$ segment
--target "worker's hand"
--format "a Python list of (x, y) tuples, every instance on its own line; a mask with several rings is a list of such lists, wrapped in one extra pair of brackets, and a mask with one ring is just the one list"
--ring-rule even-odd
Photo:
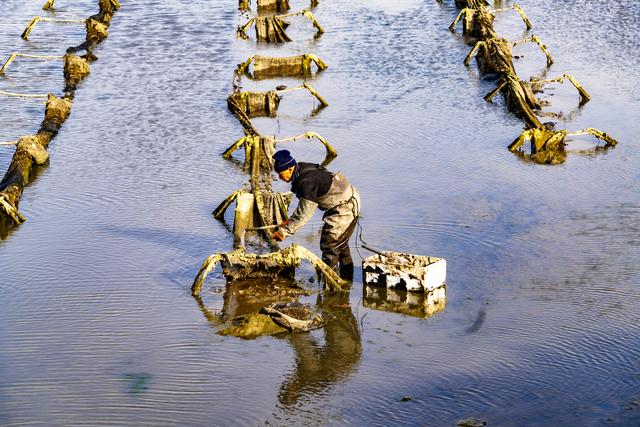
[(280, 228), (281, 227), (287, 226), (289, 222), (288, 218), (287, 220), (283, 221), (281, 224), (280, 223), (278, 227)]
[(274, 240), (281, 242), (284, 241), (285, 237), (285, 235), (279, 230), (278, 230), (274, 232), (272, 236)]

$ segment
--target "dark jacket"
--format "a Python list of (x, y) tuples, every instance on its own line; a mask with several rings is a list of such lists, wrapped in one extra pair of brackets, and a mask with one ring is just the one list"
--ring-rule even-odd
[(317, 203), (317, 200), (329, 192), (332, 182), (334, 174), (316, 164), (301, 162), (296, 165), (291, 184), (291, 189), (298, 199), (305, 199)]
[(291, 183), (293, 192), (299, 200), (299, 204), (289, 219), (288, 225), (281, 229), (287, 235), (293, 234), (311, 218), (316, 208), (326, 211), (349, 201), (357, 192), (342, 173), (332, 173), (316, 164), (300, 162), (296, 166)]

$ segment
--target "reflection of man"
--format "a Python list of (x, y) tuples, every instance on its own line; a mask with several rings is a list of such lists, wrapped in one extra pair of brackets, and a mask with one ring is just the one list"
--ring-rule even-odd
[(324, 328), (325, 336), (324, 346), (320, 345), (311, 334), (289, 334), (285, 337), (291, 344), (295, 352), (296, 364), (294, 373), (282, 384), (278, 399), (283, 406), (293, 406), (299, 401), (314, 401), (313, 395), (325, 395), (325, 389), (338, 382), (345, 380), (356, 368), (360, 360), (362, 351), (361, 340), (357, 321), (351, 310), (348, 293), (343, 292), (331, 295), (327, 293), (318, 296), (317, 307), (323, 311), (324, 315), (328, 320)]
[(323, 261), (332, 268), (337, 270), (339, 265), (340, 274), (344, 279), (353, 280), (353, 264), (349, 247), (349, 239), (355, 228), (360, 210), (360, 197), (356, 188), (352, 186), (342, 173), (333, 173), (316, 164), (297, 162), (286, 149), (274, 153), (274, 168), (282, 180), (290, 182), (292, 191), (299, 200), (299, 204), (287, 222), (273, 234), (274, 239), (281, 241), (288, 235), (292, 235), (310, 219), (317, 208), (325, 212), (323, 216), (324, 225), (322, 231), (320, 243)]

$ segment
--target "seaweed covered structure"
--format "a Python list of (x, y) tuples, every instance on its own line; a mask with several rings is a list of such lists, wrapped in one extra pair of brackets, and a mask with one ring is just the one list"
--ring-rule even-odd
[(272, 91), (254, 92), (241, 91), (239, 76), (245, 73), (251, 62), (258, 69), (276, 64), (271, 71), (276, 75), (278, 69), (285, 69), (288, 73), (295, 72), (297, 76), (301, 76), (305, 69), (309, 70), (313, 61), (320, 67), (327, 68), (325, 64), (313, 55), (308, 54), (289, 58), (274, 58), (254, 56), (238, 66), (235, 75), (234, 89), (227, 99), (227, 106), (244, 128), (245, 135), (224, 151), (223, 157), (230, 158), (236, 150), (243, 148), (245, 153), (244, 168), (250, 175), (248, 188), (236, 191), (229, 196), (212, 212), (216, 219), (223, 220), (225, 212), (232, 203), (236, 203), (234, 215), (234, 247), (239, 249), (247, 228), (259, 228), (258, 234), (272, 247), (276, 247), (267, 228), (282, 223), (287, 219), (287, 211), (291, 198), (291, 194), (274, 192), (271, 187), (273, 163), (272, 157), (276, 150), (276, 144), (307, 139), (316, 139), (324, 145), (327, 151), (326, 164), (337, 155), (336, 150), (323, 138), (315, 132), (309, 131), (297, 136), (280, 139), (270, 136), (261, 136), (250, 120), (254, 117), (274, 117), (281, 100), (281, 94), (299, 90), (306, 90), (319, 102), (321, 108), (329, 104), (315, 89), (305, 82), (295, 88), (280, 88)]
[(246, 30), (253, 24), (255, 28), (256, 38), (257, 42), (278, 43), (283, 43), (291, 41), (285, 31), (289, 24), (282, 17), (276, 16), (263, 17), (253, 18), (243, 26), (238, 28), (237, 37), (247, 39), (250, 37), (246, 34)]
[[(455, 0), (455, 5), (462, 9), (449, 28), (453, 32), (457, 24), (462, 20), (463, 34), (473, 40), (473, 47), (464, 60), (464, 65), (468, 65), (475, 54), (480, 76), (493, 75), (497, 78), (497, 87), (483, 98), (490, 102), (498, 92), (502, 93), (506, 108), (525, 121), (525, 131), (509, 146), (509, 150), (528, 160), (541, 164), (559, 164), (566, 160), (566, 137), (570, 135), (587, 134), (595, 136), (599, 140), (605, 141), (605, 149), (616, 145), (617, 141), (604, 132), (591, 128), (576, 132), (571, 132), (567, 130), (555, 131), (552, 123), (543, 123), (538, 116), (555, 114), (541, 112), (544, 103), (537, 98), (536, 93), (541, 92), (544, 85), (550, 83), (562, 83), (569, 80), (580, 94), (580, 107), (590, 100), (589, 94), (573, 76), (566, 74), (556, 78), (541, 80), (532, 78), (528, 81), (520, 79), (513, 63), (512, 48), (522, 43), (536, 43), (546, 57), (547, 68), (552, 66), (554, 60), (548, 49), (537, 36), (533, 35), (517, 41), (511, 42), (499, 36), (493, 28), (494, 18), (497, 13), (514, 10), (519, 14), (528, 30), (532, 29), (533, 25), (522, 8), (518, 4), (502, 9), (490, 9), (487, 2), (482, 0)], [(525, 140), (531, 140), (531, 149), (528, 155), (523, 152)], [(593, 151), (601, 151), (598, 145)]]
[(64, 65), (63, 71), (65, 80), (65, 92), (72, 92), (76, 90), (78, 84), (90, 74), (90, 68), (88, 63), (85, 59), (70, 53), (68, 53), (63, 57)]
[(50, 94), (46, 106), (45, 117), (38, 132), (34, 135), (24, 136), (17, 141), (16, 148), (11, 163), (0, 184), (0, 215), (5, 215), (16, 224), (22, 224), (26, 219), (19, 212), (17, 208), (24, 189), (30, 180), (33, 168), (37, 165), (42, 165), (46, 163), (49, 157), (47, 147), (71, 112), (71, 101), (66, 98), (58, 98)]
[[(227, 106), (243, 127), (244, 135), (228, 147), (223, 153), (223, 157), (230, 159), (237, 150), (244, 149), (243, 170), (249, 175), (247, 183), (222, 201), (213, 212), (214, 218), (223, 221), (225, 213), (231, 205), (235, 203), (233, 224), (234, 250), (230, 252), (221, 252), (210, 255), (201, 266), (192, 287), (193, 296), (198, 296), (209, 273), (220, 263), (228, 286), (243, 281), (255, 281), (256, 285), (277, 280), (292, 280), (302, 260), (308, 260), (314, 267), (321, 282), (330, 290), (340, 290), (345, 283), (336, 272), (310, 251), (295, 244), (281, 250), (272, 237), (274, 229), (286, 222), (292, 193), (280, 193), (272, 189), (273, 158), (277, 144), (306, 140), (318, 140), (326, 149), (325, 165), (337, 155), (336, 150), (318, 133), (310, 131), (295, 136), (283, 138), (261, 135), (250, 119), (257, 117), (276, 117), (283, 95), (300, 90), (307, 92), (319, 103), (312, 115), (329, 104), (313, 87), (304, 81), (296, 87), (279, 86), (272, 90), (262, 91), (242, 91), (241, 80), (243, 76), (255, 79), (280, 78), (284, 77), (305, 78), (312, 75), (313, 63), (318, 72), (327, 68), (327, 64), (314, 55), (309, 53), (290, 57), (252, 56), (236, 67), (232, 92), (227, 99)], [(281, 14), (290, 8), (287, 0), (257, 0), (259, 16), (254, 16), (237, 30), (238, 37), (248, 38), (246, 31), (255, 24), (257, 42), (282, 43), (290, 40), (285, 31), (288, 25), (287, 18), (303, 16), (311, 20), (319, 35), (325, 32), (309, 9), (287, 14)], [(269, 331), (283, 330), (307, 331), (322, 324), (319, 317), (313, 316), (304, 319), (291, 313), (302, 314), (300, 307), (277, 301), (268, 307), (263, 307), (263, 312), (244, 317), (241, 325), (236, 325), (233, 334), (246, 335), (248, 330), (253, 331), (264, 325)], [(248, 233), (253, 240), (248, 247), (260, 253), (248, 252), (245, 238)], [(240, 10), (249, 10), (249, 1), (240, 0)]]
[(287, 211), (292, 197), (291, 193), (272, 192), (270, 174), (273, 167), (273, 161), (272, 157), (275, 152), (276, 144), (303, 139), (317, 139), (325, 146), (327, 153), (326, 162), (332, 160), (337, 154), (334, 148), (323, 138), (315, 132), (307, 132), (301, 135), (278, 140), (272, 137), (249, 136), (243, 137), (226, 150), (223, 156), (229, 158), (233, 152), (241, 147), (245, 147), (245, 169), (250, 173), (250, 191), (238, 190), (225, 199), (213, 212), (214, 218), (222, 220), (227, 209), (234, 201), (236, 205), (234, 215), (234, 247), (239, 247), (246, 229), (258, 227), (262, 229), (260, 234), (271, 244), (271, 235), (263, 228), (283, 223), (287, 218)]
[(280, 95), (274, 90), (270, 90), (265, 92), (243, 92), (239, 94), (238, 100), (240, 107), (246, 113), (249, 118), (262, 117), (275, 117), (281, 100)]
[(268, 315), (275, 323), (291, 332), (308, 332), (311, 330), (320, 328), (325, 324), (325, 320), (321, 314), (311, 310), (310, 306), (297, 302), (274, 303), (262, 308), (260, 313)]
[[(291, 9), (290, 5), (289, 0), (256, 0), (258, 14), (277, 13), (282, 13), (286, 12)], [(239, 10), (244, 11), (250, 11), (250, 0), (239, 0)], [(317, 6), (319, 0), (310, 0), (310, 8)]]
[(283, 94), (289, 92), (305, 89), (316, 99), (320, 102), (320, 106), (323, 107), (329, 106), (327, 102), (318, 92), (305, 82), (301, 85), (293, 88), (286, 88), (266, 91), (264, 92), (253, 92), (247, 91), (232, 95), (233, 99), (228, 105), (232, 105), (232, 110), (235, 114), (235, 107), (244, 111), (248, 118), (263, 117), (275, 117)]
[[(239, 248), (244, 238), (246, 228), (267, 227), (279, 224), (286, 220), (288, 208), (292, 195), (272, 191), (270, 172), (272, 168), (272, 156), (275, 151), (275, 140), (271, 138), (254, 137), (248, 142), (244, 144), (248, 161), (247, 165), (250, 173), (250, 191), (238, 190), (225, 199), (213, 212), (214, 218), (222, 220), (225, 212), (232, 202), (236, 203), (234, 215), (234, 247)], [(269, 233), (264, 230), (261, 234), (271, 247), (276, 247)]]
[[(300, 55), (287, 57), (272, 57), (257, 55), (249, 57), (245, 62), (238, 65), (236, 72), (236, 76), (246, 75), (258, 80), (276, 77), (303, 77), (312, 75), (312, 64), (316, 65), (318, 72), (325, 69), (329, 66), (314, 54), (304, 54)], [(253, 73), (249, 75), (249, 66), (253, 63)]]
[(253, 173), (252, 167), (255, 163), (253, 159), (258, 156), (263, 165), (268, 164), (272, 168), (272, 156), (275, 151), (276, 144), (304, 139), (316, 139), (323, 144), (326, 150), (326, 154), (328, 158), (336, 157), (337, 153), (333, 146), (329, 143), (321, 136), (315, 132), (307, 132), (300, 135), (278, 140), (272, 137), (260, 137), (246, 136), (238, 140), (223, 153), (223, 157), (230, 158), (233, 152), (243, 147), (245, 148), (245, 168)]
[(327, 66), (314, 55), (302, 55), (297, 57), (285, 58), (274, 58), (257, 56), (251, 57), (242, 64), (239, 64), (234, 74), (234, 80), (233, 91), (227, 99), (227, 105), (229, 109), (236, 117), (244, 128), (246, 134), (250, 136), (259, 136), (258, 132), (249, 119), (256, 117), (275, 117), (283, 94), (294, 91), (307, 90), (320, 104), (316, 111), (328, 106), (328, 102), (313, 88), (306, 82), (293, 88), (279, 87), (274, 90), (259, 92), (241, 91), (241, 77), (246, 74), (248, 68), (253, 61), (254, 65), (254, 73), (260, 73), (268, 69), (268, 73), (263, 76), (280, 74), (300, 77), (306, 75), (305, 70), (310, 70), (312, 61), (318, 64), (318, 69), (323, 69)]
[(548, 83), (555, 82), (563, 83), (566, 80), (570, 81), (579, 93), (580, 97), (579, 105), (581, 106), (590, 100), (590, 96), (578, 81), (570, 75), (566, 74), (560, 77), (554, 79), (522, 81), (514, 73), (510, 73), (501, 76), (495, 89), (488, 93), (484, 98), (486, 101), (490, 101), (498, 92), (502, 92), (508, 109), (523, 118), (530, 129), (542, 129), (543, 125), (536, 114), (543, 106), (541, 101), (536, 97), (535, 93), (541, 91), (543, 86)]
[(285, 19), (296, 16), (303, 16), (310, 20), (316, 30), (316, 37), (324, 33), (324, 29), (317, 21), (309, 9), (305, 9), (300, 11), (281, 15), (258, 16), (251, 18), (248, 22), (243, 25), (238, 27), (236, 34), (238, 38), (247, 39), (249, 38), (246, 32), (252, 25), (255, 27), (256, 40), (259, 42), (274, 43), (283, 43), (291, 41), (285, 31), (289, 24)]
[(568, 136), (587, 135), (591, 135), (600, 140), (604, 141), (605, 145), (598, 150), (605, 150), (617, 145), (617, 141), (605, 133), (593, 128), (588, 128), (574, 132), (570, 132), (566, 130), (556, 131), (542, 127), (526, 130), (515, 140), (508, 146), (509, 150), (517, 154), (522, 154), (521, 149), (527, 140), (530, 141), (530, 158), (537, 163), (546, 164), (558, 164), (563, 163), (566, 159), (566, 140)]
[[(85, 48), (90, 45), (94, 47), (108, 36), (108, 28), (114, 13), (121, 7), (120, 3), (116, 0), (98, 0), (99, 12), (85, 19), (61, 19), (36, 16), (31, 20), (21, 35), (23, 39), (27, 40), (32, 31), (39, 22), (66, 23), (84, 23), (86, 30), (86, 44)], [(48, 0), (43, 7), (44, 10), (54, 11), (54, 0)]]
[[(224, 214), (230, 205), (235, 202), (234, 219), (234, 251), (229, 253), (218, 253), (211, 256), (206, 260), (196, 278), (192, 290), (196, 296), (209, 272), (219, 261), (222, 265), (225, 277), (229, 281), (263, 278), (292, 278), (302, 259), (308, 259), (316, 269), (324, 284), (334, 290), (340, 289), (343, 282), (337, 274), (312, 253), (306, 249), (296, 245), (279, 251), (268, 230), (274, 226), (283, 223), (287, 218), (288, 207), (291, 200), (291, 193), (274, 192), (271, 187), (272, 158), (277, 142), (292, 141), (303, 138), (307, 139), (316, 138), (324, 144), (327, 150), (328, 156), (335, 156), (335, 149), (317, 133), (308, 132), (295, 137), (278, 140), (272, 137), (253, 136), (248, 135), (240, 139), (225, 151), (224, 156), (229, 158), (235, 150), (245, 147), (245, 167), (250, 175), (250, 190), (237, 190), (226, 198), (213, 212), (213, 216), (218, 219), (223, 219)], [(251, 254), (246, 252), (244, 245), (245, 233), (253, 229), (271, 246), (272, 252), (265, 254)]]
[[(455, 0), (455, 6), (462, 9), (466, 8), (473, 9), (479, 9), (489, 4), (487, 0)], [(437, 1), (442, 2), (442, 0)]]
[(257, 5), (258, 13), (260, 14), (272, 12), (280, 13), (287, 12), (290, 8), (289, 0), (257, 0)]
[(463, 21), (463, 34), (478, 39), (483, 40), (498, 37), (493, 27), (494, 18), (497, 13), (509, 10), (516, 10), (520, 15), (527, 29), (534, 28), (524, 10), (518, 5), (514, 5), (504, 9), (490, 10), (485, 7), (464, 7), (448, 29), (453, 32), (458, 22)]
[(228, 281), (258, 279), (294, 278), (295, 269), (299, 267), (302, 260), (308, 260), (314, 267), (320, 279), (329, 289), (339, 291), (347, 283), (339, 277), (335, 271), (328, 266), (319, 258), (309, 250), (297, 244), (293, 244), (287, 248), (278, 251), (262, 254), (247, 253), (243, 248), (230, 252), (223, 252), (210, 255), (201, 266), (192, 286), (192, 295), (199, 295), (206, 277), (220, 262), (224, 276)]

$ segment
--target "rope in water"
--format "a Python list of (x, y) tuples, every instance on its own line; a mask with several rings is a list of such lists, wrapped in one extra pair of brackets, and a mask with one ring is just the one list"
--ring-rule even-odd
[(0, 90), (0, 95), (11, 97), (18, 97), (27, 98), (40, 99), (38, 98), (44, 99), (48, 98), (48, 94), (24, 94), (20, 93), (8, 92)]

